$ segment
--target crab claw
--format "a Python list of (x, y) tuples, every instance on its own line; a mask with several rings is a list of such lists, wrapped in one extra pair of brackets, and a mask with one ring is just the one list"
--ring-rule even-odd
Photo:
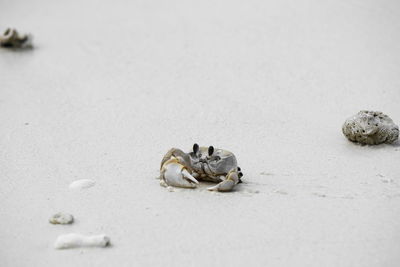
[(178, 159), (173, 157), (164, 163), (161, 169), (160, 178), (164, 181), (166, 185), (171, 186), (189, 188), (195, 188), (198, 182), (189, 172), (184, 165), (182, 165)]
[(231, 191), (235, 185), (234, 181), (229, 180), (225, 180), (214, 186), (207, 188), (209, 191), (213, 191), (226, 192)]
[(197, 184), (199, 184), (199, 183), (186, 169), (182, 169), (181, 174), (182, 172), (183, 177)]
[(227, 175), (225, 180), (214, 186), (207, 188), (209, 191), (213, 191), (226, 192), (231, 191), (234, 187), (234, 186), (240, 182), (240, 178), (244, 175), (239, 171), (238, 173), (238, 168), (234, 168), (236, 169), (232, 169)]

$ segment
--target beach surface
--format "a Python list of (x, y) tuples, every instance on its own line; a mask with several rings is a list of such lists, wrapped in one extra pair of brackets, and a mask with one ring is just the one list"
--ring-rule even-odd
[[(345, 119), (364, 109), (383, 111), (400, 125), (400, 1), (285, 1), (76, 1), (37, 1), (3, 0), (0, 4), (0, 31), (10, 26), (34, 35), (34, 49), (18, 51), (1, 48), (0, 54), (0, 266), (342, 266), (394, 267), (400, 265), (400, 143), (375, 146), (362, 146), (349, 142), (342, 134), (341, 127)], [(226, 149), (235, 153), (244, 174), (243, 181), (232, 193), (208, 192), (204, 185), (194, 190), (177, 189), (172, 192), (160, 186), (158, 179), (161, 158), (173, 146), (189, 151), (194, 143)], [(109, 247), (81, 248), (58, 250), (53, 247), (57, 237), (69, 233), (85, 235), (106, 235), (111, 239)], [(53, 225), (47, 220), (58, 211), (74, 215), (74, 223), (70, 225)], [(85, 179), (93, 181), (75, 190), (68, 187), (72, 182)]]

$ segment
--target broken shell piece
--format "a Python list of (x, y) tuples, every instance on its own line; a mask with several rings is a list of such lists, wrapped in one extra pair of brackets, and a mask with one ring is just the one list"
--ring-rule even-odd
[(66, 249), (70, 248), (87, 247), (106, 247), (110, 242), (110, 238), (103, 234), (98, 235), (88, 236), (83, 235), (74, 233), (69, 233), (71, 234), (60, 235), (57, 239), (54, 245), (56, 249)]
[(95, 181), (88, 179), (80, 179), (82, 180), (77, 180), (71, 183), (69, 186), (70, 189), (86, 189), (91, 187), (95, 185)]
[(0, 35), (0, 46), (4, 47), (15, 48), (25, 48), (32, 47), (32, 36), (29, 34), (24, 34), (22, 35), (18, 33), (16, 29), (9, 28), (2, 34), (4, 35)]
[(346, 120), (342, 127), (343, 134), (352, 142), (357, 142), (361, 144), (375, 145), (383, 143), (392, 143), (398, 139), (399, 133), (399, 127), (394, 123), (390, 117), (386, 115), (381, 112), (375, 111), (361, 111)]
[(71, 214), (63, 213), (60, 212), (52, 216), (49, 220), (50, 223), (55, 224), (70, 224), (72, 223), (74, 219), (72, 215)]

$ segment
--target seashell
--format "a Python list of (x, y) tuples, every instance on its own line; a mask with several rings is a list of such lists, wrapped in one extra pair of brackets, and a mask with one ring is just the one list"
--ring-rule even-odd
[(399, 127), (394, 123), (390, 117), (378, 111), (368, 111), (364, 110), (359, 112), (355, 115), (351, 117), (346, 120), (342, 127), (343, 134), (352, 142), (357, 142), (361, 144), (376, 145), (383, 143), (391, 143), (395, 142), (398, 138), (399, 134)]
[(95, 181), (88, 179), (80, 179), (82, 180), (77, 180), (71, 183), (69, 186), (70, 189), (86, 189), (91, 187), (95, 185)]
[(22, 35), (18, 33), (16, 29), (9, 28), (2, 34), (4, 35), (0, 35), (0, 46), (4, 47), (15, 48), (25, 48), (32, 47), (32, 36), (29, 34), (24, 34)]
[(58, 249), (79, 248), (77, 247), (104, 247), (108, 246), (110, 242), (110, 238), (104, 234), (88, 236), (83, 235), (74, 233), (72, 233), (68, 234), (60, 235), (57, 239), (54, 245), (55, 248)]
[(55, 224), (69, 224), (73, 223), (74, 218), (73, 217), (71, 214), (63, 213), (60, 212), (52, 216), (49, 220), (50, 223)]

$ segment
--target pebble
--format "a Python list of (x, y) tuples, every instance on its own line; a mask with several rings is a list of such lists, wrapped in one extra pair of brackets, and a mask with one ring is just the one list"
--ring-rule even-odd
[(74, 220), (73, 216), (70, 214), (60, 212), (52, 216), (49, 220), (50, 223), (55, 224), (72, 224)]

